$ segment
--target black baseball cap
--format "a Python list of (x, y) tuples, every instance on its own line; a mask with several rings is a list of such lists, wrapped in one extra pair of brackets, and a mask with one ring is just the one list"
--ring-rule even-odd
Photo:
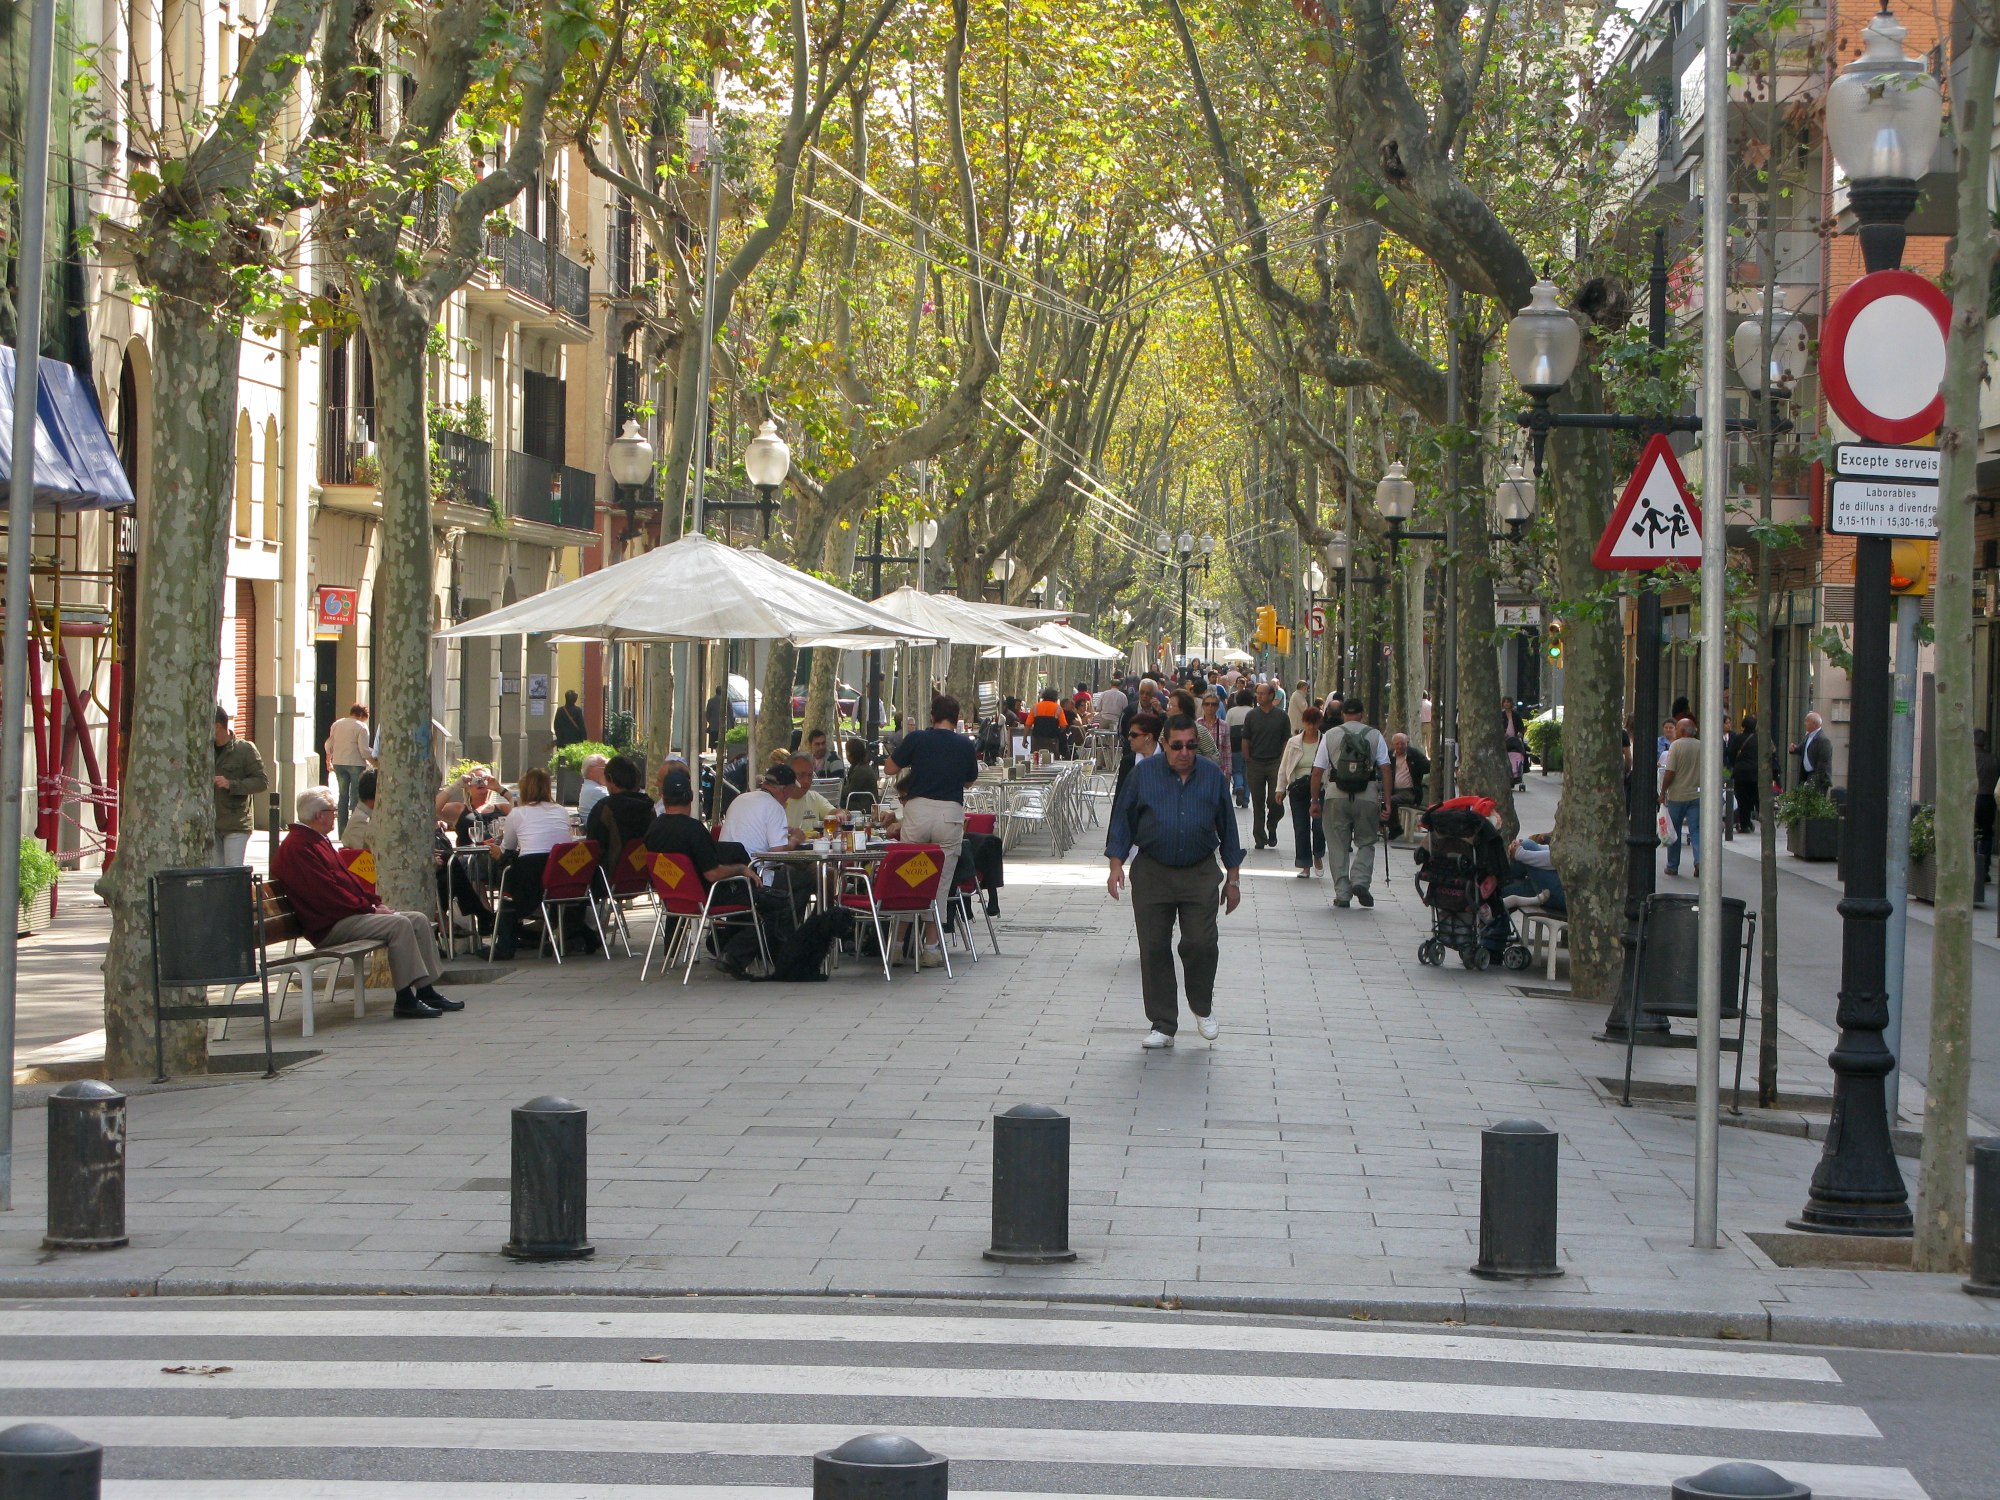
[(789, 787), (797, 785), (797, 777), (790, 764), (782, 764), (772, 767), (766, 771), (762, 779), (764, 784)]
[(692, 803), (693, 791), (691, 776), (686, 768), (679, 766), (670, 766), (663, 775), (661, 786), (662, 803), (678, 805)]

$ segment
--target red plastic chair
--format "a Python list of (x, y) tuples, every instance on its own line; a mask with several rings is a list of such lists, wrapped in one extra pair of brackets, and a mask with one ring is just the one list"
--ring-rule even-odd
[[(598, 907), (598, 873), (601, 865), (602, 845), (595, 839), (560, 842), (550, 850), (544, 862), (538, 907), (541, 929), (537, 951), (551, 950), (559, 964), (563, 961), (560, 925), (552, 912), (564, 906), (583, 905), (589, 910), (606, 962), (611, 958)], [(494, 929), (497, 936), (507, 918), (511, 897), (503, 887)]]
[(631, 956), (630, 932), (625, 913), (627, 902), (644, 900), (652, 894), (651, 873), (654, 856), (639, 839), (625, 841), (616, 860), (611, 866), (600, 866), (598, 878), (601, 898), (609, 903), (613, 922), (621, 937), (627, 957)]
[(342, 848), (337, 851), (346, 869), (363, 883), (372, 894), (376, 891), (376, 865), (373, 850)]
[[(920, 951), (922, 916), (931, 915), (941, 936), (944, 925), (941, 894), (946, 877), (940, 845), (892, 843), (872, 872), (850, 871), (844, 878), (848, 884), (839, 897), (841, 907), (857, 913), (866, 912), (873, 922), (886, 982), (890, 977), (890, 935), (905, 918), (916, 926)], [(947, 976), (952, 977), (948, 948), (940, 944)]]
[[(676, 942), (687, 936), (688, 953), (682, 981), (686, 985), (706, 934), (748, 921), (757, 938), (760, 954), (768, 968), (770, 959), (768, 943), (755, 904), (755, 888), (750, 876), (730, 876), (706, 886), (691, 859), (684, 854), (652, 853), (647, 875), (657, 903), (656, 923), (642, 963), (642, 982), (648, 973), (655, 950), (659, 948), (664, 969), (671, 961), (663, 940), (668, 922), (676, 923)], [(743, 901), (717, 901), (716, 891), (733, 884), (742, 885)]]

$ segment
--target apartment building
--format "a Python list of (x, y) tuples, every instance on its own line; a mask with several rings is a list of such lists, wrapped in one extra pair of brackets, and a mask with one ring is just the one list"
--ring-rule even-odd
[[(605, 446), (625, 419), (637, 416), (659, 442), (653, 411), (669, 404), (647, 376), (660, 350), (633, 219), (568, 149), (553, 152), (534, 186), (511, 205), (482, 268), (450, 302), (429, 350), (436, 571), (433, 626), (470, 618), (602, 565), (658, 531), (613, 509)], [(152, 170), (182, 108), (209, 106), (228, 86), (251, 15), (235, 0), (131, 0), (130, 4), (67, 11), (57, 74), (67, 80), (87, 57), (99, 96), (85, 115), (57, 108), (58, 183), (74, 183), (69, 222), (102, 225), (93, 250), (74, 261), (60, 312), (77, 330), (64, 352), (92, 384), (138, 500), (129, 512), (45, 519), (36, 548), (61, 564), (37, 588), (84, 632), (61, 646), (82, 689), (62, 769), (109, 794), (145, 644), (131, 638), (140, 562), (151, 534), (155, 395), (149, 351), (151, 316), (119, 258), (117, 227), (130, 216), (132, 173)], [(374, 580), (380, 555), (373, 361), (363, 334), (310, 339), (246, 333), (235, 385), (236, 457), (218, 700), (265, 752), (281, 802), (324, 776), (318, 752), (335, 717), (373, 696)], [(606, 670), (595, 650), (515, 637), (438, 645), (432, 699), (444, 760), (478, 757), (511, 777), (547, 754), (550, 713), (569, 689), (581, 693), (597, 729), (607, 677), (638, 682), (637, 671)], [(301, 290), (337, 297), (340, 287), (298, 219), (275, 227)], [(67, 809), (63, 843), (88, 861), (103, 851), (87, 806)], [(392, 60), (378, 88), (376, 119), (393, 125), (403, 89)], [(0, 68), (25, 54), (25, 17), (18, 36), (0, 34)], [(426, 199), (416, 233), (433, 232), (446, 200)]]

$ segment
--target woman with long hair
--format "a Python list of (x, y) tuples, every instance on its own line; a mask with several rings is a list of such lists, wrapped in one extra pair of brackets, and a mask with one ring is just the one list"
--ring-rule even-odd
[(555, 846), (573, 838), (567, 809), (554, 801), (551, 776), (539, 766), (523, 772), (519, 786), (519, 800), (506, 819), (502, 839), (504, 914), (497, 924), (493, 956), (495, 960), (512, 959), (519, 942), (520, 913), (537, 909), (548, 855)]
[(1311, 773), (1321, 735), (1322, 714), (1320, 709), (1308, 705), (1302, 710), (1300, 731), (1288, 741), (1279, 764), (1278, 785), (1285, 788), (1295, 837), (1295, 865), (1298, 878), (1309, 878), (1323, 870), (1326, 841), (1322, 819), (1311, 814)]

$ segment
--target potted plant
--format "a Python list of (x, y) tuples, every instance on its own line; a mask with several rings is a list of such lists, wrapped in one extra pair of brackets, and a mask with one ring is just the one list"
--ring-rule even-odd
[(1933, 856), (1936, 847), (1935, 808), (1933, 804), (1920, 804), (1913, 811), (1911, 817), (1907, 875), (1907, 891), (1910, 898), (1935, 905), (1936, 868)]
[(1553, 719), (1538, 719), (1526, 725), (1526, 739), (1531, 753), (1539, 764), (1543, 775), (1563, 770), (1561, 722)]
[(19, 872), (19, 907), (17, 933), (27, 935), (45, 930), (52, 924), (54, 912), (53, 896), (60, 872), (58, 862), (39, 839), (25, 835), (20, 841)]
[(581, 764), (591, 755), (601, 755), (608, 759), (617, 753), (611, 745), (602, 742), (585, 740), (555, 749), (549, 757), (548, 768), (555, 777), (557, 802), (575, 806), (579, 798), (582, 782)]
[(1836, 861), (1839, 850), (1840, 812), (1828, 790), (1810, 783), (1779, 795), (1773, 805), (1773, 813), (1786, 829), (1787, 853), (1801, 860), (1815, 862)]

